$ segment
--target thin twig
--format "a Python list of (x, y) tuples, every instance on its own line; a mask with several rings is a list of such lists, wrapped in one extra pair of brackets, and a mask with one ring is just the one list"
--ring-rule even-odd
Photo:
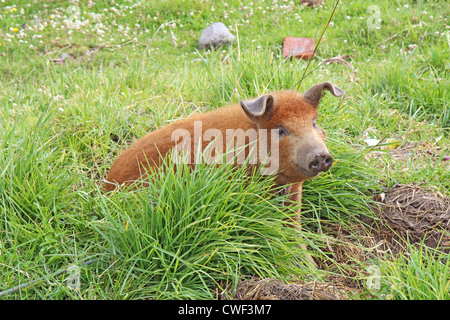
[(60, 49), (52, 51), (47, 52), (42, 55), (48, 55), (59, 52), (63, 50), (71, 47), (73, 45), (69, 43), (68, 44), (68, 45), (64, 47), (61, 47), (60, 45)]
[(232, 93), (228, 102), (228, 104), (230, 104), (232, 100), (235, 93), (236, 90), (237, 92), (237, 87), (238, 87), (242, 76), (246, 69), (248, 65), (247, 63), (244, 67), (244, 68), (241, 73), (236, 83), (235, 88), (234, 88)]
[(355, 72), (357, 71), (353, 66), (352, 64), (347, 62), (348, 61), (342, 60), (345, 59), (350, 56), (336, 56), (338, 57), (327, 58), (329, 59), (324, 59), (313, 69), (307, 74), (303, 77), (307, 77), (308, 76), (321, 66), (323, 63), (327, 63), (327, 64), (331, 63), (336, 62), (340, 63), (346, 66)]
[(392, 39), (398, 36), (397, 35), (397, 34), (392, 35), (394, 36), (389, 37), (384, 40), (380, 42), (376, 43), (376, 45), (379, 45)]
[[(337, 0), (333, 8), (325, 26), (320, 36), (316, 46), (315, 47), (312, 56), (314, 57), (316, 51), (319, 46), (324, 34), (330, 23), (336, 9), (339, 2), (339, 0)], [(293, 89), (299, 85), (300, 85), (303, 80), (305, 77), (305, 76), (310, 64), (311, 64), (312, 59), (310, 59), (305, 69), (301, 79), (290, 89)]]

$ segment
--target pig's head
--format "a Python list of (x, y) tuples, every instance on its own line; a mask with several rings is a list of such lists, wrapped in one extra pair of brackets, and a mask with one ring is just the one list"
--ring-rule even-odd
[(254, 100), (240, 102), (241, 106), (248, 117), (261, 129), (271, 130), (276, 129), (279, 146), (279, 168), (276, 179), (279, 184), (285, 184), (303, 181), (314, 177), (330, 168), (334, 161), (325, 144), (325, 131), (317, 125), (319, 103), (325, 90), (330, 91), (334, 96), (341, 97), (345, 92), (327, 81), (313, 86), (302, 95), (295, 91), (281, 91), (270, 94), (264, 95)]

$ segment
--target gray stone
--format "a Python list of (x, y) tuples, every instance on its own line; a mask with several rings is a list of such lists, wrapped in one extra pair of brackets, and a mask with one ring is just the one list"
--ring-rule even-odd
[(199, 49), (205, 49), (216, 48), (225, 45), (232, 45), (235, 40), (235, 35), (231, 34), (227, 27), (221, 22), (217, 22), (212, 24), (205, 29), (204, 30), (199, 40)]

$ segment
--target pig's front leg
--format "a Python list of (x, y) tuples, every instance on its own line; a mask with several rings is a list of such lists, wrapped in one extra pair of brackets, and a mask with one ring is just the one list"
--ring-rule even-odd
[[(287, 188), (287, 192), (289, 195), (289, 200), (287, 204), (290, 205), (292, 204), (297, 205), (301, 205), (302, 195), (302, 182), (293, 185)], [(296, 222), (296, 226), (300, 232), (301, 230), (301, 218), (300, 213), (301, 209), (302, 208), (298, 207), (296, 214), (294, 217), (294, 221)]]
[[(303, 182), (301, 182), (288, 187), (286, 191), (289, 195), (289, 200), (288, 205), (290, 204), (301, 205), (302, 195), (302, 186)], [(295, 225), (295, 226), (300, 233), (301, 233), (302, 228), (301, 223), (301, 217), (300, 213), (301, 209), (299, 205), (296, 213), (294, 217)], [(299, 247), (304, 250), (307, 257), (312, 263), (315, 267), (318, 267), (314, 260), (313, 259), (310, 254), (307, 253), (306, 245), (302, 242), (299, 246)]]

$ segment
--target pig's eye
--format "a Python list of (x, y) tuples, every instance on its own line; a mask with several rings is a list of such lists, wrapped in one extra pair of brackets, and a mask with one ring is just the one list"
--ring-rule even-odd
[(278, 132), (280, 137), (289, 135), (289, 131), (285, 128), (281, 126), (277, 128)]
[(314, 119), (312, 122), (313, 128), (317, 129), (318, 127), (316, 120)]

